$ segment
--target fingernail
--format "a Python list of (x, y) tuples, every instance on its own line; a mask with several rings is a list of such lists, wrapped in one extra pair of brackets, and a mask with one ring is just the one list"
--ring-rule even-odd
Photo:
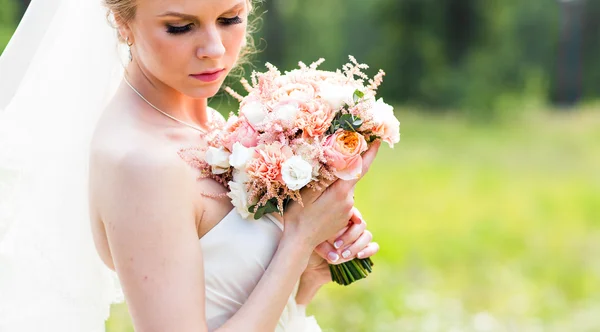
[(328, 252), (328, 258), (331, 262), (335, 262), (339, 259), (339, 255), (338, 254), (334, 252), (330, 252), (329, 254)]
[(348, 258), (351, 254), (352, 253), (348, 250), (346, 250), (342, 253), (342, 257), (345, 259)]
[(358, 258), (362, 258), (364, 255), (364, 253), (363, 252), (359, 252), (357, 255)]
[(337, 240), (339, 241), (334, 242), (334, 246), (337, 250), (338, 249), (343, 245), (343, 241), (341, 240)]

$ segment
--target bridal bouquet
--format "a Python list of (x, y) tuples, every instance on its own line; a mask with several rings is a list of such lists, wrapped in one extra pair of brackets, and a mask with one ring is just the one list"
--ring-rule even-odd
[[(258, 219), (269, 213), (282, 213), (290, 201), (301, 202), (300, 190), (306, 187), (317, 190), (323, 188), (325, 183), (338, 178), (346, 180), (360, 177), (362, 169), (362, 155), (375, 140), (383, 140), (392, 146), (399, 141), (399, 122), (394, 115), (393, 107), (376, 98), (376, 90), (383, 80), (384, 72), (380, 71), (372, 80), (362, 72), (369, 67), (350, 57), (350, 62), (335, 72), (317, 70), (323, 59), (308, 66), (299, 62), (299, 68), (283, 74), (274, 66), (267, 64), (268, 72), (252, 74), (251, 83), (242, 78), (242, 84), (249, 94), (243, 97), (227, 87), (228, 92), (240, 101), (239, 114), (230, 116), (223, 128), (214, 136), (205, 152), (204, 160), (196, 163), (204, 167), (206, 174), (228, 187), (231, 201), (241, 216)], [(346, 285), (369, 275), (373, 262), (368, 258), (355, 260), (338, 265), (330, 265), (333, 281)]]

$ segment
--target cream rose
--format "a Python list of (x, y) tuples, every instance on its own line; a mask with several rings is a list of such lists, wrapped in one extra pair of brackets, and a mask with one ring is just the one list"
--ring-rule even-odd
[(232, 181), (228, 182), (230, 191), (226, 195), (231, 198), (233, 204), (236, 208), (237, 212), (245, 219), (247, 219), (251, 216), (248, 210), (249, 206), (248, 199), (248, 194), (245, 188), (245, 184)]
[(399, 131), (400, 123), (394, 114), (393, 107), (390, 105), (385, 103), (381, 97), (374, 105), (372, 112), (374, 126), (372, 130), (374, 135), (381, 137), (383, 141), (387, 142), (391, 148), (396, 143), (398, 143), (400, 139), (400, 135)]
[(205, 160), (212, 168), (212, 172), (215, 174), (222, 174), (228, 171), (230, 166), (229, 161), (230, 153), (226, 151), (222, 148), (218, 149), (210, 146), (205, 155)]
[(237, 169), (244, 170), (248, 162), (254, 154), (254, 149), (245, 147), (245, 146), (238, 142), (233, 144), (233, 150), (229, 158), (229, 164), (233, 167)]
[(244, 184), (250, 182), (250, 179), (248, 174), (246, 171), (242, 171), (237, 169), (234, 169), (233, 174), (233, 181), (237, 183)]
[(284, 182), (289, 189), (294, 190), (298, 190), (302, 188), (308, 184), (312, 179), (313, 167), (306, 161), (302, 157), (298, 156), (293, 156), (285, 161), (282, 165), (282, 177)]
[(319, 87), (319, 91), (318, 95), (335, 111), (341, 110), (345, 103), (349, 105), (353, 103), (353, 97), (355, 89), (354, 87), (347, 85), (335, 85), (328, 83), (322, 83)]

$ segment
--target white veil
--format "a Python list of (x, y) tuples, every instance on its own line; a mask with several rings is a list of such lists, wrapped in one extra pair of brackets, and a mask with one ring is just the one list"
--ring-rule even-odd
[(13, 37), (0, 58), (0, 331), (36, 331), (95, 332), (104, 331), (104, 321), (108, 317), (110, 304), (120, 299), (116, 275), (102, 264), (94, 248), (88, 212), (88, 172), (89, 144), (97, 120), (104, 106), (113, 94), (123, 75), (123, 57), (120, 53), (115, 31), (106, 20), (106, 11), (100, 0), (33, 0)]

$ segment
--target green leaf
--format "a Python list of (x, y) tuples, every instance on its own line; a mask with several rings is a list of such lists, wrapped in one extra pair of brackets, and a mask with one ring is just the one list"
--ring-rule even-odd
[(344, 130), (349, 131), (357, 131), (363, 123), (362, 119), (351, 114), (345, 114), (340, 117), (340, 120), (341, 126)]
[(364, 93), (358, 89), (354, 91), (353, 98), (354, 102), (357, 103), (360, 99), (364, 97)]
[(248, 211), (251, 213), (255, 213), (256, 207), (257, 205), (255, 204), (250, 206), (249, 205)]

